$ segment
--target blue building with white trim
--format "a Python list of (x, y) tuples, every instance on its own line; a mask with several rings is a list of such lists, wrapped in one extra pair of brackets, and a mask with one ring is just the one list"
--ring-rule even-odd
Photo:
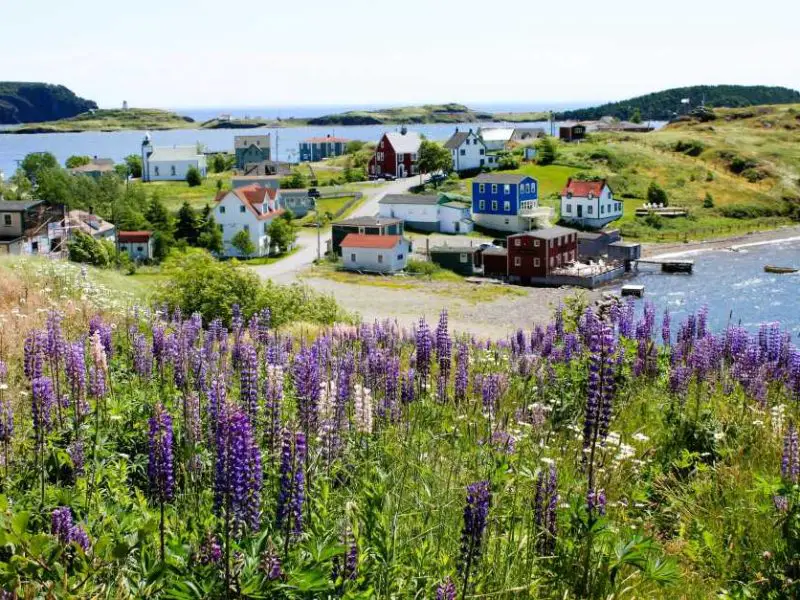
[(487, 229), (498, 231), (520, 232), (528, 231), (536, 226), (533, 220), (549, 216), (551, 209), (539, 209), (538, 198), (538, 181), (530, 176), (518, 174), (482, 174), (473, 180), (472, 189), (472, 218), (476, 224)]

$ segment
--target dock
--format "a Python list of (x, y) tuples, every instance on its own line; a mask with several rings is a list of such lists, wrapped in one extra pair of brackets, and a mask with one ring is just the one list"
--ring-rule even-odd
[(641, 298), (644, 295), (645, 287), (644, 285), (632, 284), (628, 284), (621, 287), (621, 296), (633, 296)]
[(643, 264), (647, 264), (660, 265), (662, 272), (671, 273), (693, 273), (694, 260), (688, 259), (663, 259), (653, 258), (651, 259), (639, 259), (635, 261), (636, 265)]

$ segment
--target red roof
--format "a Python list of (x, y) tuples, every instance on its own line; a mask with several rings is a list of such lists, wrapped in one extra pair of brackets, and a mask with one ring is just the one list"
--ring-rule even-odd
[(341, 247), (365, 248), (384, 249), (393, 249), (403, 237), (398, 235), (370, 235), (350, 233), (342, 240)]
[(310, 143), (319, 143), (328, 142), (333, 143), (340, 142), (345, 143), (351, 141), (346, 138), (335, 137), (331, 136), (326, 137), (314, 137), (308, 138), (303, 141)]
[(265, 187), (255, 184), (250, 185), (235, 189), (228, 192), (219, 192), (215, 199), (219, 203), (228, 193), (232, 193), (260, 220), (270, 219), (285, 212), (283, 209), (278, 209), (275, 202), (279, 192), (276, 189)]
[(588, 197), (590, 192), (595, 197), (599, 197), (602, 193), (602, 191), (606, 184), (606, 180), (605, 179), (597, 181), (580, 181), (570, 178), (562, 192), (562, 196), (566, 196), (569, 192), (574, 197)]
[(118, 234), (118, 241), (122, 243), (147, 243), (152, 235), (152, 232), (148, 231), (120, 231)]

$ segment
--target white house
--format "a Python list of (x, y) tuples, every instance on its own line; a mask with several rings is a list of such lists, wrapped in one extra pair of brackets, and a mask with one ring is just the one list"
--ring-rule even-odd
[(593, 228), (599, 228), (623, 216), (623, 203), (615, 198), (612, 191), (605, 180), (593, 181), (578, 181), (570, 178), (561, 194), (561, 221), (568, 223), (573, 223)]
[(471, 218), (470, 205), (455, 201), (445, 201), (439, 205), (439, 231), (443, 233), (463, 234), (473, 231), (473, 222)]
[(399, 235), (371, 235), (350, 233), (343, 240), (341, 244), (342, 257), (345, 269), (353, 270), (389, 273), (398, 271), (405, 268), (411, 249), (410, 241)]
[(148, 133), (142, 144), (142, 181), (146, 182), (155, 181), (185, 181), (188, 170), (192, 167), (196, 168), (200, 173), (201, 177), (205, 177), (207, 173), (206, 156), (195, 146), (153, 147)]
[(223, 233), (224, 255), (230, 257), (238, 257), (242, 254), (231, 243), (236, 234), (243, 230), (247, 231), (256, 250), (252, 256), (265, 256), (269, 254), (270, 248), (270, 241), (267, 231), (273, 219), (285, 211), (279, 207), (279, 191), (269, 188), (253, 185), (224, 192), (220, 192), (217, 197), (214, 212), (215, 219)]
[(117, 235), (117, 241), (120, 252), (125, 252), (133, 261), (152, 260), (154, 255), (154, 242), (152, 232), (148, 231), (120, 231)]
[(511, 141), (514, 134), (514, 128), (482, 128), (478, 130), (478, 134), (483, 141), (487, 150), (493, 152), (500, 151), (506, 149), (508, 143)]
[(394, 218), (404, 220), (406, 226), (419, 231), (434, 232), (439, 230), (439, 203), (440, 199), (438, 195), (392, 194), (388, 194), (379, 201), (379, 217)]
[(466, 132), (461, 132), (457, 127), (455, 132), (443, 146), (451, 152), (453, 168), (456, 172), (460, 172), (485, 168), (491, 169), (496, 168), (496, 157), (488, 153), (486, 145), (479, 135), (470, 129)]

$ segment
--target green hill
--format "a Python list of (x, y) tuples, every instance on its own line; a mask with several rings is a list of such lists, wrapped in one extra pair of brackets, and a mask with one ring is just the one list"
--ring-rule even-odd
[[(484, 122), (496, 120), (496, 116), (491, 113), (473, 110), (464, 105), (453, 103), (416, 106), (375, 110), (367, 110), (351, 111), (309, 119), (307, 123), (311, 125), (377, 125), (400, 124), (449, 123)], [(535, 117), (547, 118), (542, 114), (525, 113), (526, 118), (532, 120), (539, 120)], [(505, 119), (509, 120), (509, 115), (505, 115)]]
[(31, 123), (13, 130), (13, 133), (28, 134), (33, 133), (51, 133), (93, 131), (150, 130), (178, 129), (192, 127), (197, 127), (193, 119), (168, 111), (156, 109), (132, 109), (127, 110), (113, 109), (102, 109), (94, 110), (75, 116), (48, 123)]
[(73, 92), (64, 86), (39, 83), (15, 82), (0, 82), (0, 124), (13, 124), (51, 121), (71, 117), (97, 108), (97, 104), (93, 101), (76, 96)]
[(680, 101), (689, 98), (691, 107), (697, 106), (704, 102), (706, 106), (734, 108), (770, 104), (787, 104), (800, 102), (800, 92), (784, 87), (724, 85), (711, 86), (705, 85), (670, 89), (618, 102), (609, 103), (594, 107), (567, 111), (556, 114), (558, 120), (596, 120), (608, 115), (625, 121), (634, 117), (634, 113), (638, 110), (644, 120), (668, 120), (687, 110), (687, 106)]

